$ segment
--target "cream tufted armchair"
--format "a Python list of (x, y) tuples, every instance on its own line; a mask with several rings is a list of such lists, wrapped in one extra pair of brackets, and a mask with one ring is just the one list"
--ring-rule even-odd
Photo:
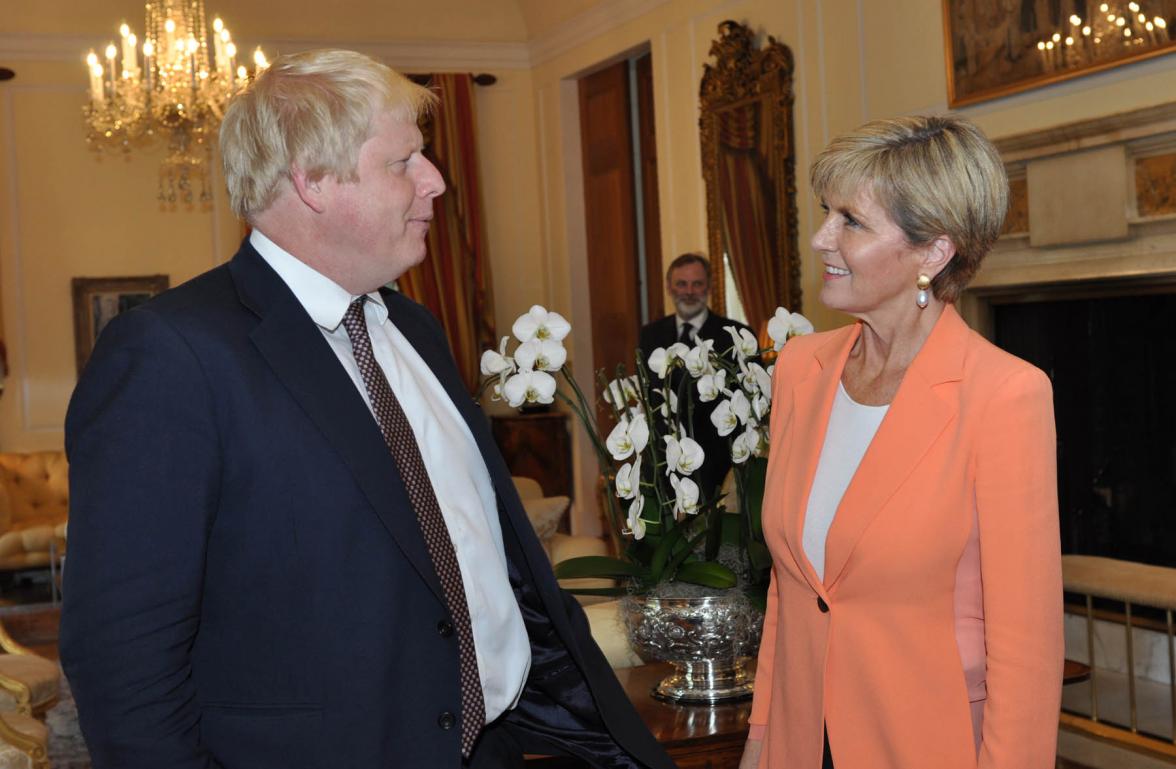
[(0, 713), (0, 769), (51, 769), (47, 756), (48, 730), (45, 724), (31, 717), (13, 713)]
[(64, 555), (66, 526), (68, 517), (68, 464), (63, 451), (43, 451), (28, 453), (0, 453), (0, 570), (13, 570), (51, 565), (53, 551), (59, 556)]

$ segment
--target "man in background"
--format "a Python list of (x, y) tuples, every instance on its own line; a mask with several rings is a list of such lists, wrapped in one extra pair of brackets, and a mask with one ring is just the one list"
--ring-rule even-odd
[[(640, 331), (639, 346), (645, 359), (657, 348), (665, 348), (679, 341), (691, 348), (703, 340), (713, 340), (715, 352), (723, 352), (733, 345), (732, 337), (725, 327), (750, 330), (745, 324), (711, 312), (708, 306), (711, 283), (711, 267), (708, 259), (699, 253), (685, 253), (672, 260), (666, 274), (666, 288), (675, 308), (675, 313), (645, 325)], [(719, 490), (731, 466), (728, 438), (719, 436), (710, 418), (717, 402), (695, 403), (693, 429), (694, 438), (703, 448), (705, 459), (696, 479), (703, 497), (709, 499)]]
[(279, 58), (231, 102), (219, 136), (232, 209), (254, 228), (230, 262), (115, 318), (103, 333), (72, 397), (65, 425), (71, 480), (70, 566), (66, 582), (60, 653), (96, 769), (274, 769), (522, 767), (524, 752), (573, 755), (599, 768), (673, 766), (646, 729), (593, 641), (579, 604), (559, 590), (480, 410), (465, 390), (439, 324), (424, 308), (383, 287), (423, 260), (434, 200), (446, 190), (440, 173), (425, 157), (417, 118), (436, 101), (433, 94), (367, 57), (347, 51), (318, 51)]

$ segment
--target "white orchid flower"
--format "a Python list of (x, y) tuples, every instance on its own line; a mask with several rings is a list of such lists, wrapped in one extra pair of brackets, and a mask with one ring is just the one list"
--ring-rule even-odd
[(513, 371), (515, 367), (513, 360), (505, 354), (509, 338), (504, 336), (501, 340), (498, 351), (488, 350), (483, 352), (480, 363), (481, 373), (485, 376), (491, 376)]
[(694, 439), (687, 437), (679, 439), (672, 436), (665, 436), (666, 448), (665, 452), (667, 468), (667, 474), (678, 473), (684, 475), (689, 475), (701, 467), (705, 459), (705, 453), (701, 446)]
[(671, 474), (670, 479), (675, 495), (673, 508), (675, 519), (680, 519), (685, 515), (696, 515), (699, 511), (699, 488), (693, 480)]
[(770, 409), (770, 400), (762, 394), (756, 394), (751, 402), (751, 411), (754, 416), (755, 421), (762, 421)]
[(675, 343), (666, 348), (656, 348), (651, 354), (647, 362), (650, 369), (659, 378), (665, 378), (669, 370), (677, 360), (683, 360), (690, 350), (684, 343)]
[(604, 395), (606, 402), (620, 411), (625, 411), (629, 403), (637, 400), (637, 377), (635, 376), (616, 378), (609, 383)]
[(639, 540), (644, 537), (646, 529), (645, 523), (641, 516), (645, 501), (644, 496), (638, 495), (630, 505), (628, 509), (627, 524), (628, 528), (621, 533), (626, 534), (632, 534), (635, 540)]
[(662, 402), (654, 409), (658, 415), (664, 419), (669, 419), (673, 416), (677, 416), (679, 412), (677, 407), (679, 403), (677, 393), (668, 389), (655, 388), (651, 390), (651, 394), (659, 396)]
[(691, 376), (697, 378), (712, 373), (713, 369), (710, 358), (712, 349), (714, 344), (713, 340), (702, 340), (698, 345), (688, 351), (683, 359), (685, 367)]
[(748, 378), (754, 385), (755, 390), (762, 395), (770, 402), (772, 390), (772, 376), (759, 363), (751, 362), (747, 364), (747, 374)]
[(743, 434), (748, 445), (749, 449), (754, 456), (766, 456), (768, 448), (767, 433), (766, 429), (754, 426), (749, 423)]
[(713, 401), (724, 391), (726, 374), (726, 370), (718, 370), (712, 374), (703, 376), (699, 378), (696, 385), (699, 396), (700, 403), (707, 403)]
[(557, 384), (555, 379), (550, 374), (540, 371), (523, 371), (508, 378), (501, 389), (509, 405), (516, 408), (525, 403), (532, 403), (549, 404), (553, 402)]
[(733, 326), (723, 327), (733, 339), (733, 351), (737, 359), (743, 359), (747, 357), (755, 355), (759, 350), (758, 342), (755, 337), (746, 329)]
[(519, 317), (512, 326), (512, 331), (515, 337), (521, 342), (527, 342), (533, 339), (544, 340), (561, 341), (570, 332), (571, 327), (567, 320), (557, 313), (547, 311), (543, 306), (535, 305), (527, 313)]
[(749, 459), (752, 453), (752, 448), (748, 440), (748, 434), (745, 432), (735, 437), (731, 445), (731, 459), (734, 464), (743, 464)]
[(814, 328), (811, 322), (799, 313), (791, 313), (783, 307), (778, 307), (773, 318), (768, 321), (768, 333), (773, 342), (773, 350), (780, 351), (788, 339), (794, 336), (812, 333)]
[(641, 457), (639, 453), (632, 464), (626, 463), (619, 469), (615, 481), (616, 495), (623, 499), (634, 499), (640, 490)]
[(732, 395), (730, 401), (730, 408), (732, 412), (738, 419), (739, 423), (746, 424), (751, 415), (751, 404), (742, 390), (736, 390)]
[(731, 434), (739, 425), (739, 420), (731, 408), (732, 400), (727, 398), (720, 403), (711, 414), (711, 420), (719, 436), (726, 436)]
[(527, 371), (536, 369), (549, 372), (558, 372), (568, 357), (564, 347), (559, 342), (549, 339), (541, 340), (536, 338), (523, 343), (516, 349), (514, 359), (521, 371)]
[(623, 461), (635, 453), (640, 454), (648, 444), (649, 430), (647, 421), (644, 415), (637, 415), (629, 419), (621, 419), (611, 432), (606, 441), (606, 446), (615, 461)]

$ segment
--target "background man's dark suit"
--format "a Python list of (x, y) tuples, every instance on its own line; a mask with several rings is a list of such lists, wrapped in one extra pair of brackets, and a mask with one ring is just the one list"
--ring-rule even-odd
[[(299, 301), (247, 242), (232, 261), (116, 319), (103, 333), (71, 403), (65, 432), (71, 464), (71, 551), (66, 577), (61, 652), (97, 769), (353, 769), (459, 767), (459, 651), (435, 572), (395, 463), (361, 395)], [(466, 421), (485, 460), (495, 489), (512, 584), (532, 643), (532, 668), (520, 704), (482, 734), (474, 766), (505, 767), (518, 752), (571, 752), (611, 768), (637, 766), (617, 746), (618, 742), (649, 767), (673, 766), (642, 725), (593, 640), (577, 602), (559, 590), (479, 409), (464, 390), (440, 327), (428, 311), (396, 294), (384, 292), (392, 320), (434, 372)]]
[[(692, 392), (695, 399), (693, 427), (695, 440), (702, 446), (706, 458), (702, 469), (698, 472), (696, 480), (703, 495), (709, 498), (722, 483), (731, 466), (729, 444), (730, 436), (720, 438), (710, 418), (719, 400), (708, 403), (697, 403), (697, 389)], [(676, 315), (671, 314), (642, 327), (639, 336), (639, 344), (643, 359), (648, 360), (649, 355), (658, 347), (665, 348), (678, 341)], [(750, 331), (750, 327), (737, 321), (709, 312), (706, 320), (696, 334), (696, 340), (714, 340), (714, 351), (722, 353), (733, 345), (732, 337), (724, 328), (730, 326)]]

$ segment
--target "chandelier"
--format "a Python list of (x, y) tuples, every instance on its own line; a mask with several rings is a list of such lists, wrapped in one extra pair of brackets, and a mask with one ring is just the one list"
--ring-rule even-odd
[[(121, 45), (107, 44), (103, 59), (92, 49), (86, 57), (90, 78), (90, 102), (83, 110), (89, 145), (97, 151), (131, 151), (133, 147), (152, 143), (156, 138), (166, 140), (168, 153), (160, 168), (159, 195), (160, 203), (194, 202), (194, 181), (200, 181), (199, 201), (211, 201), (208, 178), (212, 142), (229, 99), (254, 76), (238, 60), (238, 50), (220, 17), (213, 20), (210, 46), (203, 0), (158, 0), (146, 3), (144, 33), (142, 42), (125, 22), (120, 27)], [(253, 54), (254, 73), (269, 66), (265, 56), (259, 47)]]
[(1166, 46), (1170, 40), (1167, 18), (1152, 14), (1138, 2), (1131, 1), (1124, 8), (1118, 5), (1104, 2), (1086, 20), (1077, 14), (1070, 15), (1068, 26), (1037, 42), (1037, 48), (1047, 71), (1061, 69), (1117, 59), (1134, 50)]

